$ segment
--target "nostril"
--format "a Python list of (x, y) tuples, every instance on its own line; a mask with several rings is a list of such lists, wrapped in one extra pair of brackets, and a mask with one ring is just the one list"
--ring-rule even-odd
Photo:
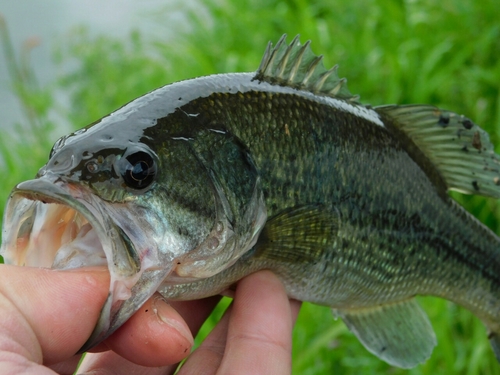
[(37, 173), (36, 178), (38, 178), (42, 177), (47, 174), (47, 172), (45, 166), (41, 168), (40, 169)]
[(75, 158), (74, 155), (70, 154), (72, 155), (59, 155), (52, 163), (53, 166), (57, 166), (60, 170), (70, 169), (73, 167)]
[(67, 175), (75, 168), (78, 163), (78, 161), (72, 151), (66, 150), (61, 150), (51, 158), (47, 164), (39, 171), (39, 174), (45, 175), (48, 169), (51, 173), (58, 174)]

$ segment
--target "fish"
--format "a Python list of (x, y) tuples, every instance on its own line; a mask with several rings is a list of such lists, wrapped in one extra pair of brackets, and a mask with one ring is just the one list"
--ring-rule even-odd
[(466, 116), (427, 104), (367, 106), (348, 90), (345, 78), (339, 78), (336, 67), (325, 69), (321, 56), (313, 52), (308, 41), (301, 45), (299, 35), (287, 44), (285, 35), (274, 45), (269, 42), (257, 72), (218, 74), (186, 80), (163, 86), (129, 103), (109, 115), (56, 141), (47, 162), (32, 180), (21, 182), (11, 192), (5, 210), (0, 253), (7, 264), (65, 269), (107, 265), (111, 276), (109, 292), (97, 324), (81, 352), (91, 349), (121, 326), (157, 290), (168, 300), (191, 300), (219, 294), (250, 273), (267, 268), (279, 276), (290, 298), (330, 307), (369, 351), (391, 365), (409, 369), (428, 360), (437, 341), (429, 319), (414, 297), (420, 294), (443, 298), (468, 308), (485, 324), (493, 351), (500, 360), (500, 238), (461, 207), (448, 195), (450, 190), (500, 199), (500, 160), (487, 133)]

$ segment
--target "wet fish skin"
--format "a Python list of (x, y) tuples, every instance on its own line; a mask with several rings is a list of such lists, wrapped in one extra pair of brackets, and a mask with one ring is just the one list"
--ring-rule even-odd
[[(288, 46), (282, 38), (274, 48), (268, 48), (257, 73), (240, 73), (203, 77), (166, 86), (142, 97), (96, 123), (56, 142), (48, 164), (38, 173), (38, 179), (21, 184), (14, 190), (5, 215), (2, 251), (13, 263), (21, 240), (43, 236), (33, 223), (28, 229), (20, 223), (31, 214), (37, 223), (46, 219), (37, 210), (43, 200), (80, 209), (97, 232), (112, 274), (111, 297), (85, 350), (116, 330), (157, 288), (166, 298), (183, 300), (215, 295), (246, 275), (260, 269), (272, 269), (284, 283), (290, 297), (332, 307), (369, 350), (391, 364), (407, 368), (427, 360), (437, 342), (427, 317), (412, 298), (418, 294), (439, 296), (461, 304), (477, 315), (487, 326), (494, 351), (499, 358), (500, 238), (462, 209), (447, 194), (452, 189), (500, 198), (498, 167), (500, 162), (486, 134), (468, 118), (430, 106), (387, 106), (374, 108), (362, 106), (336, 75), (336, 68), (326, 71), (307, 43), (301, 46), (296, 38)], [(122, 245), (112, 243), (106, 237), (108, 230), (119, 235)], [(45, 187), (49, 182), (55, 185), (54, 191)], [(25, 199), (39, 201), (30, 206)], [(21, 206), (24, 213), (13, 214)]]
[[(312, 237), (311, 241), (327, 239), (327, 243), (313, 246), (303, 251), (295, 250), (292, 244), (280, 245), (290, 252), (280, 256), (273, 248), (280, 239), (274, 239), (272, 247), (261, 239), (257, 244), (254, 255), (247, 263), (265, 263), (251, 268), (269, 267), (281, 274), (288, 274), (291, 266), (297, 270), (287, 277), (292, 285), (300, 275), (306, 280), (317, 274), (312, 286), (318, 294), (332, 294), (327, 300), (314, 300), (330, 306), (345, 307), (362, 307), (374, 302), (381, 303), (410, 297), (416, 294), (431, 294), (450, 298), (447, 293), (455, 293), (452, 299), (465, 305), (468, 301), (457, 301), (468, 288), (478, 291), (469, 284), (476, 269), (481, 269), (481, 276), (490, 281), (492, 295), (499, 287), (498, 237), (464, 211), (448, 196), (442, 179), (434, 182), (406, 151), (399, 140), (391, 135), (387, 128), (368, 123), (318, 104), (309, 103), (310, 107), (294, 111), (296, 97), (283, 98), (271, 94), (262, 101), (273, 116), (264, 122), (259, 118), (261, 111), (255, 107), (253, 113), (237, 112), (247, 104), (255, 102), (254, 93), (228, 98), (201, 98), (183, 109), (204, 114), (190, 120), (202, 124), (219, 115), (217, 122), (225, 124), (227, 130), (245, 143), (258, 166), (270, 219), (300, 209), (313, 222), (293, 222), (290, 231), (304, 231), (292, 237), (306, 237), (317, 220), (325, 227), (319, 238)], [(344, 303), (339, 296), (366, 287), (363, 298), (348, 297)], [(227, 117), (245, 119), (246, 127), (223, 118), (219, 112), (224, 106)], [(393, 287), (393, 293), (376, 294), (377, 287)], [(362, 284), (354, 280), (364, 269), (370, 269), (370, 273), (363, 273)], [(284, 262), (283, 271), (277, 271), (275, 261)], [(336, 285), (342, 285), (344, 292), (336, 290)], [(300, 297), (310, 296), (308, 288)]]
[[(448, 195), (444, 179), (421, 153), (409, 154), (403, 141), (391, 133), (391, 119), (384, 119), (385, 127), (375, 125), (317, 103), (309, 103), (306, 107), (297, 98), (249, 93), (230, 97), (222, 93), (191, 102), (184, 110), (203, 114), (191, 120), (201, 125), (214, 118), (246, 145), (258, 168), (262, 183), (269, 219), (252, 254), (241, 258), (234, 266), (211, 278), (189, 284), (165, 284), (160, 293), (171, 299), (201, 298), (221, 291), (250, 272), (266, 268), (278, 274), (285, 284), (290, 296), (347, 311), (406, 301), (418, 294), (442, 297), (458, 303), (472, 311), (485, 322), (491, 332), (498, 332), (500, 270), (498, 237), (459, 207)], [(252, 107), (253, 111), (245, 111), (246, 103), (256, 103), (258, 94), (264, 108)], [(269, 222), (278, 221), (275, 228), (269, 230)], [(244, 119), (245, 126), (229, 119)], [(262, 113), (273, 114), (262, 120)], [(270, 235), (275, 236), (270, 244), (267, 240)]]

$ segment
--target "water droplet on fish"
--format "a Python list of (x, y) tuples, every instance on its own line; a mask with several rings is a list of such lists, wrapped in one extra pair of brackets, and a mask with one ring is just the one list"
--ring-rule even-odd
[(219, 221), (216, 225), (216, 230), (219, 234), (220, 233), (223, 231), (224, 227), (223, 223)]

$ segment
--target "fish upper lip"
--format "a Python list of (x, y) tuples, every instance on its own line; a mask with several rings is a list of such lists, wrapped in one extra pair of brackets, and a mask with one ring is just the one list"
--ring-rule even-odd
[(81, 214), (89, 223), (96, 232), (106, 257), (111, 278), (109, 294), (95, 328), (82, 350), (87, 350), (103, 340), (113, 332), (128, 317), (121, 317), (120, 322), (117, 321), (116, 316), (122, 305), (131, 295), (131, 290), (142, 274), (140, 262), (129, 238), (123, 239), (126, 234), (113, 221), (106, 213), (104, 205), (98, 201), (89, 193), (82, 188), (63, 181), (52, 174), (47, 174), (40, 178), (23, 182), (17, 185), (12, 192), (5, 209), (4, 224), (0, 254), (4, 256), (6, 263), (22, 265), (24, 258), (16, 254), (18, 235), (22, 222), (33, 213), (36, 204), (51, 203), (63, 205)]

